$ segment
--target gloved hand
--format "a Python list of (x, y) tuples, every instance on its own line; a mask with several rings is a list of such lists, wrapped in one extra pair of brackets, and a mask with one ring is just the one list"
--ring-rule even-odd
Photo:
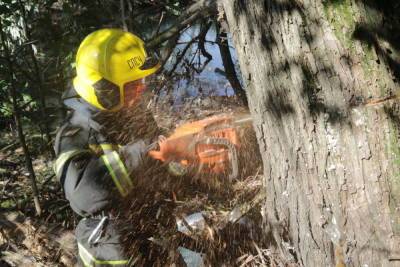
[(139, 140), (137, 141), (121, 147), (119, 150), (119, 154), (123, 157), (125, 165), (129, 172), (130, 172), (142, 166), (145, 162), (146, 157), (147, 155), (148, 147), (144, 141), (143, 140)]
[(172, 175), (177, 177), (185, 175), (188, 171), (188, 166), (178, 161), (174, 161), (173, 155), (178, 154), (175, 152), (179, 150), (178, 146), (183, 147), (186, 149), (189, 145), (189, 143), (185, 144), (181, 142), (177, 143), (169, 142), (165, 136), (160, 135), (156, 144), (150, 147), (149, 156), (154, 159), (163, 161), (163, 162), (167, 161), (167, 167), (168, 173)]

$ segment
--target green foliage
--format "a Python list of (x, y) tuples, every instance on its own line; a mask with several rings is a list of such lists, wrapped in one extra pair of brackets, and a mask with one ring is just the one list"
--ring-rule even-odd
[[(87, 34), (97, 29), (105, 27), (114, 27), (118, 28), (122, 26), (120, 1), (64, 0), (1, 0), (0, 5), (0, 16), (14, 68), (14, 73), (17, 83), (17, 90), (19, 94), (19, 105), (22, 110), (22, 115), (32, 121), (33, 124), (40, 125), (46, 122), (38, 121), (41, 117), (38, 112), (40, 100), (39, 88), (48, 102), (55, 103), (75, 75), (74, 63), (76, 52), (81, 41)], [(179, 16), (189, 1), (181, 0), (168, 0), (150, 1), (124, 0), (126, 19), (129, 30), (145, 38), (151, 37), (158, 25), (162, 11), (164, 15), (163, 23), (168, 24), (171, 17)], [(0, 122), (5, 120), (12, 121), (12, 111), (9, 96), (9, 80), (7, 62), (1, 58), (6, 56), (0, 48)], [(46, 110), (46, 114), (53, 117), (60, 117), (61, 111), (56, 107), (51, 107)], [(38, 64), (38, 70), (35, 69), (35, 63), (30, 50), (34, 50), (34, 57)]]
[(0, 203), (0, 209), (8, 209), (14, 206), (15, 205), (14, 201), (10, 200), (12, 199), (8, 199), (6, 200), (5, 200), (1, 202)]
[(356, 25), (354, 16), (355, 16), (352, 8), (352, 4), (351, 0), (333, 0), (329, 1), (324, 1), (324, 6), (325, 14), (332, 27), (335, 32), (335, 34), (339, 39), (344, 46), (348, 49), (354, 49), (353, 45), (352, 34), (354, 30)]
[(7, 96), (8, 96), (8, 92), (7, 91), (8, 87), (7, 86), (7, 82), (4, 80), (0, 80), (0, 118), (3, 117), (3, 118), (6, 117), (11, 118), (13, 113), (12, 112), (12, 107), (10, 102)]
[[(390, 68), (394, 70), (394, 76), (396, 76), (396, 70), (400, 56), (396, 57), (396, 53), (398, 45), (398, 18), (398, 8), (394, 3), (397, 1), (379, 1), (369, 0), (364, 2), (347, 0), (323, 0), (325, 15), (331, 26), (335, 35), (344, 47), (349, 50), (352, 56), (359, 59), (365, 76), (366, 84), (371, 84), (378, 88), (382, 94), (386, 94), (389, 87), (386, 80), (393, 79), (388, 76), (389, 74), (384, 64), (379, 64), (383, 60), (389, 62)], [(366, 89), (367, 93), (372, 87)], [(389, 79), (385, 79), (382, 77), (389, 77)]]

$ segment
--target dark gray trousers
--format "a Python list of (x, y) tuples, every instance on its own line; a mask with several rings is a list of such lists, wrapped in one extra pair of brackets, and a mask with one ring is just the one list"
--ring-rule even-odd
[(128, 261), (123, 252), (123, 248), (121, 244), (121, 233), (117, 228), (115, 222), (107, 217), (101, 217), (97, 218), (85, 218), (80, 221), (75, 232), (78, 244), (79, 255), (80, 261), (83, 266), (116, 266), (120, 267), (124, 266), (128, 266)]

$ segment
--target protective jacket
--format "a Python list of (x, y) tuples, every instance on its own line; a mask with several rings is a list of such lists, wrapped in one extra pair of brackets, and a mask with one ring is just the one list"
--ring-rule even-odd
[[(132, 187), (132, 182), (129, 177), (121, 147), (115, 144), (111, 144), (101, 133), (101, 125), (95, 121), (94, 117), (99, 111), (77, 95), (74, 89), (70, 89), (64, 96), (64, 103), (70, 110), (66, 121), (58, 131), (55, 142), (55, 149), (57, 158), (53, 168), (60, 182), (71, 207), (75, 212), (84, 217), (80, 222), (76, 230), (80, 258), (84, 266), (124, 266), (128, 262), (123, 255), (121, 246), (119, 242), (120, 233), (116, 228), (113, 219), (109, 214), (110, 208), (120, 198), (127, 195)], [(140, 157), (140, 153), (138, 152), (136, 158)]]

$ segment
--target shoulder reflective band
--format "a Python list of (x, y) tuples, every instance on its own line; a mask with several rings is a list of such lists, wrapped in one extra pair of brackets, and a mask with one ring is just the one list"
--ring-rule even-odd
[(111, 151), (113, 152), (108, 152), (104, 154), (101, 158), (104, 162), (117, 188), (121, 194), (123, 196), (125, 196), (129, 193), (133, 186), (123, 162), (121, 160), (119, 154), (115, 151)]
[(83, 245), (78, 242), (78, 247), (79, 255), (83, 262), (85, 266), (86, 267), (90, 267), (98, 265), (106, 265), (115, 266), (122, 265), (126, 265), (128, 264), (128, 260), (99, 260), (94, 257)]
[(109, 152), (114, 151), (117, 146), (112, 144), (107, 143), (104, 143), (100, 144), (100, 146), (104, 153), (105, 153)]
[(89, 150), (75, 149), (76, 150), (71, 150), (60, 154), (57, 158), (53, 166), (53, 169), (55, 173), (57, 178), (59, 179), (61, 175), (61, 172), (63, 168), (65, 163), (69, 160), (76, 156), (83, 154), (90, 153), (90, 151)]
[(94, 153), (99, 155), (102, 154), (116, 150), (117, 150), (122, 146), (113, 144), (105, 143), (101, 143), (103, 144), (89, 144), (89, 147)]

